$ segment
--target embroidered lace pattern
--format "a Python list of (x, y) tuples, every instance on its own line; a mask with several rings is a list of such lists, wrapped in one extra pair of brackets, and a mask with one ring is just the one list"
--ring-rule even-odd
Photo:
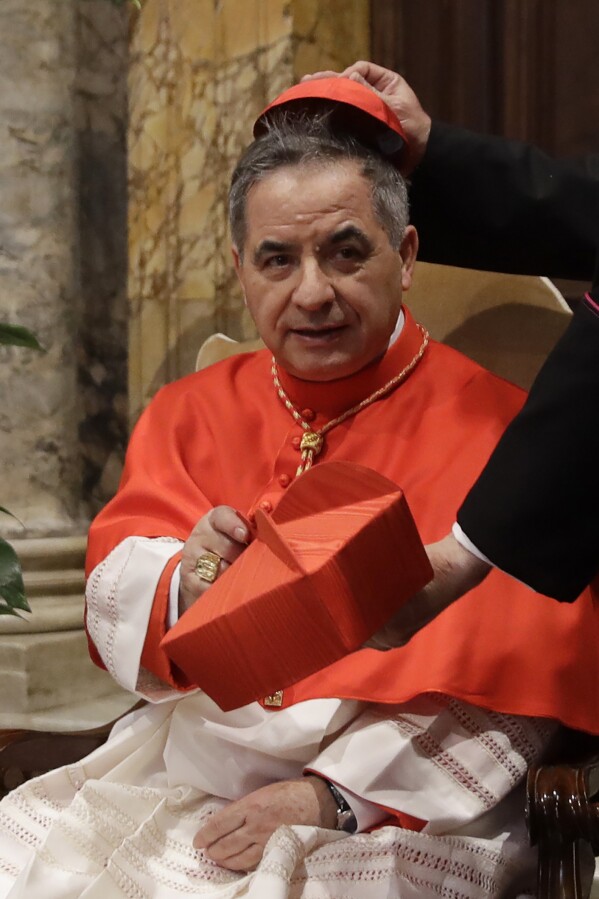
[[(221, 868), (192, 846), (194, 833), (226, 803), (190, 788), (180, 787), (167, 790), (121, 782), (111, 766), (120, 762), (108, 748), (105, 778), (85, 779), (85, 766), (69, 766), (21, 787), (0, 804), (0, 823), (5, 826), (0, 837), (0, 883), (11, 881), (34, 853), (36, 887), (30, 899), (44, 899), (45, 874), (55, 882), (76, 876), (94, 887), (93, 895), (122, 896), (131, 899), (172, 899), (176, 896), (197, 896), (230, 899), (250, 895), (265, 899), (378, 899), (416, 894), (423, 899), (496, 899), (505, 894), (518, 871), (527, 869), (529, 848), (515, 841), (417, 833), (393, 827), (350, 837), (312, 827), (281, 827), (273, 834), (257, 871), (247, 876)], [(482, 724), (491, 716), (443, 697), (427, 698), (419, 722), (415, 703), (411, 716), (397, 708), (388, 727), (409, 730), (415, 740), (423, 737), (423, 722), (428, 715), (433, 753), (441, 741), (440, 726), (451, 729), (451, 714), (459, 733), (483, 736), (484, 755), (499, 759), (498, 768), (506, 768), (506, 784), (513, 777), (511, 762), (503, 764), (504, 747), (486, 743), (488, 735)], [(524, 746), (529, 729), (537, 744), (541, 740), (536, 722), (508, 720), (517, 741)], [(460, 789), (471, 789), (468, 774), (443, 758), (440, 766), (460, 782)], [(138, 734), (132, 744), (123, 743), (123, 770), (129, 763), (129, 745), (138, 745)], [(474, 778), (476, 796), (485, 795), (478, 778)], [(498, 716), (490, 732), (503, 724), (503, 716)], [(102, 768), (95, 756), (94, 771)]]
[[(480, 840), (456, 837), (435, 837), (394, 828), (386, 828), (371, 835), (359, 835), (328, 844), (315, 850), (296, 867), (288, 882), (294, 886), (306, 886), (301, 895), (311, 896), (309, 883), (323, 884), (327, 890), (314, 895), (336, 897), (376, 895), (376, 885), (381, 884), (383, 891), (380, 895), (403, 896), (402, 883), (418, 889), (419, 895), (445, 897), (449, 899), (480, 899), (499, 896), (514, 876), (514, 865), (498, 847), (491, 849)], [(261, 869), (284, 880), (290, 874), (286, 868), (282, 869), (279, 862), (271, 863), (269, 850), (277, 846), (284, 849), (289, 837), (282, 827), (271, 839)]]
[(520, 781), (529, 766), (545, 748), (548, 740), (557, 725), (538, 719), (521, 716), (514, 716), (492, 712), (469, 705), (454, 699), (447, 698), (446, 705), (460, 725), (471, 734), (481, 747), (487, 751), (493, 762), (503, 768), (513, 786)]
[[(130, 565), (132, 556), (138, 548), (151, 547), (157, 544), (178, 547), (182, 545), (179, 539), (172, 537), (129, 537), (116, 546), (112, 551), (91, 573), (86, 590), (87, 612), (86, 621), (89, 634), (110, 674), (120, 683), (128, 689), (134, 690), (135, 683), (125, 683), (124, 678), (119, 675), (119, 667), (115, 658), (115, 646), (119, 630), (128, 619), (127, 608), (120, 603), (121, 583), (126, 572), (130, 575)], [(151, 584), (151, 575), (160, 573), (160, 555), (156, 566), (157, 559), (150, 554), (152, 562), (149, 567)], [(135, 564), (140, 568), (142, 577), (146, 576), (145, 567), (136, 555)], [(160, 692), (164, 694), (164, 687), (157, 678), (154, 687), (160, 684)], [(128, 593), (136, 592), (128, 582)], [(117, 657), (124, 651), (122, 646), (117, 653)], [(170, 554), (165, 553), (164, 563)], [(141, 652), (141, 643), (137, 650)]]
[[(490, 809), (514, 786), (522, 779), (528, 766), (545, 747), (554, 725), (538, 719), (494, 713), (446, 696), (431, 694), (397, 708), (392, 722), (407, 740), (441, 772), (479, 801), (484, 809)], [(485, 774), (490, 766), (484, 761), (485, 755), (495, 772), (494, 787)], [(461, 734), (462, 738), (458, 743), (447, 739), (448, 734)], [(475, 765), (472, 758), (480, 759)], [(432, 715), (435, 708), (439, 714)], [(466, 757), (465, 749), (470, 746)]]
[(118, 587), (135, 545), (132, 539), (126, 556), (120, 565), (116, 577), (108, 578), (107, 572), (112, 564), (111, 560), (114, 554), (120, 551), (118, 547), (97, 566), (92, 573), (86, 589), (87, 613), (87, 626), (90, 636), (99, 652), (108, 671), (118, 681), (114, 662), (113, 653), (116, 631), (119, 621), (117, 598)]
[[(0, 804), (0, 834), (3, 832), (25, 846), (36, 847), (40, 845), (43, 833), (49, 828), (56, 815), (47, 815), (47, 810), (44, 806), (47, 801), (43, 787), (33, 781), (10, 793)], [(56, 803), (54, 810), (59, 812), (61, 807)]]
[(409, 716), (402, 716), (394, 720), (395, 725), (405, 737), (410, 737), (418, 752), (427, 758), (457, 785), (477, 798), (485, 808), (489, 809), (496, 803), (497, 797), (479, 780), (475, 776), (471, 770), (463, 765), (449, 750), (443, 748), (442, 742), (429, 730), (422, 730), (419, 724), (410, 721)]
[(130, 876), (125, 873), (117, 864), (111, 861), (107, 869), (107, 871), (111, 876), (120, 889), (128, 899), (148, 899), (148, 893), (140, 888), (133, 880)]
[[(223, 803), (188, 791), (185, 796), (160, 798), (160, 791), (99, 781), (88, 781), (73, 799), (69, 808), (50, 826), (57, 836), (52, 846), (68, 846), (69, 865), (53, 851), (37, 851), (38, 864), (46, 864), (50, 870), (81, 876), (91, 883), (96, 877), (109, 897), (111, 885), (129, 899), (170, 899), (175, 896), (212, 896), (226, 899), (246, 895), (249, 881), (257, 881), (256, 896), (264, 899), (326, 896), (332, 899), (378, 899), (391, 894), (401, 899), (404, 888), (418, 891), (418, 896), (451, 899), (496, 899), (506, 890), (516, 870), (514, 849), (507, 851), (500, 843), (458, 836), (438, 837), (391, 827), (369, 834), (341, 838), (337, 833), (310, 828), (281, 827), (271, 838), (257, 872), (248, 877), (223, 870), (191, 847), (193, 835)], [(0, 868), (10, 876), (17, 875), (9, 856)], [(30, 790), (24, 804), (36, 795)], [(32, 899), (44, 899), (37, 892)]]

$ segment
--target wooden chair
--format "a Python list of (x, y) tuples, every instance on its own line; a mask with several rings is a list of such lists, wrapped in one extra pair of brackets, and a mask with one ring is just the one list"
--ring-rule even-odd
[[(546, 279), (503, 275), (424, 264), (419, 264), (413, 286), (405, 299), (417, 319), (427, 326), (434, 338), (445, 342), (499, 374), (528, 389), (544, 359), (568, 323), (569, 308), (553, 285)], [(563, 730), (548, 762), (530, 769), (527, 784), (527, 817), (531, 841), (539, 848), (538, 899), (589, 899), (595, 856), (599, 854), (599, 739)], [(112, 724), (93, 730), (69, 734), (49, 734), (18, 731), (0, 732), (0, 795), (30, 777), (81, 758), (104, 742)], [(214, 335), (201, 346), (196, 365), (198, 369), (235, 353), (252, 351), (263, 346), (259, 340), (236, 343), (224, 335)]]
[(587, 899), (591, 896), (595, 867), (595, 857), (599, 855), (599, 738), (564, 729), (558, 736), (559, 749), (540, 764), (530, 767), (527, 778), (526, 815), (531, 844), (538, 848), (537, 883), (537, 899)]

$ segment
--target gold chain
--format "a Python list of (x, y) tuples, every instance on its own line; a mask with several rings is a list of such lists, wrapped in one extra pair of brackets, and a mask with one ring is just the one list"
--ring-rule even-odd
[(296, 472), (296, 478), (311, 467), (314, 460), (314, 456), (319, 454), (323, 447), (325, 435), (335, 427), (384, 396), (405, 379), (418, 363), (424, 354), (429, 342), (429, 335), (427, 331), (422, 325), (417, 324), (422, 336), (422, 342), (415, 356), (400, 372), (384, 385), (359, 403), (346, 411), (336, 418), (328, 422), (318, 430), (313, 430), (287, 396), (279, 380), (277, 364), (273, 355), (271, 370), (274, 384), (280, 399), (296, 421), (304, 430), (300, 446), (302, 452), (301, 461)]

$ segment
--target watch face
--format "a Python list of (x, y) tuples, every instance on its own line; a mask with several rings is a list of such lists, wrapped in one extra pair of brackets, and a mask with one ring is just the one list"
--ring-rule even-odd
[(347, 810), (339, 811), (337, 813), (337, 830), (343, 831), (347, 833), (355, 833), (357, 827), (357, 823), (355, 815), (349, 807)]

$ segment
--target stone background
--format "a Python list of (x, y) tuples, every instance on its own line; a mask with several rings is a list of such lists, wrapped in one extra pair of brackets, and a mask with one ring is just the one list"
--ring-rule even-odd
[(124, 447), (126, 418), (126, 112), (127, 15), (104, 0), (3, 0), (0, 7), (0, 313), (2, 319), (31, 327), (47, 351), (44, 355), (27, 350), (0, 347), (0, 456), (3, 477), (0, 501), (24, 521), (25, 533), (8, 519), (0, 521), (1, 532), (20, 536), (74, 533), (84, 529), (92, 513), (112, 494)]
[(82, 490), (92, 515), (113, 495), (118, 485), (128, 433), (127, 376), (128, 333), (127, 276), (127, 102), (128, 16), (126, 10), (117, 10), (106, 0), (79, 0), (77, 8), (75, 103), (76, 173), (78, 186), (77, 223), (79, 242), (81, 309), (77, 346), (79, 387), (82, 406), (80, 441), (82, 456)]
[(0, 515), (0, 531), (10, 537), (21, 559), (32, 614), (26, 621), (4, 616), (0, 620), (1, 727), (57, 728), (94, 726), (123, 712), (132, 700), (90, 661), (83, 626), (83, 564), (86, 528), (93, 513), (114, 493), (121, 466), (127, 428), (126, 161), (128, 14), (105, 0), (2, 0), (0, 7), (0, 319), (25, 325), (37, 334), (47, 353), (0, 347), (0, 503), (18, 515), (25, 527)]
[(30, 351), (0, 348), (0, 450), (3, 472), (1, 501), (34, 527), (50, 532), (75, 526), (79, 516), (80, 478), (77, 438), (78, 408), (74, 359), (79, 300), (77, 287), (76, 232), (76, 185), (74, 175), (75, 140), (73, 134), (75, 33), (72, 5), (31, 0), (7, 0), (0, 5), (0, 302), (3, 319), (31, 327), (48, 351), (42, 356)]

